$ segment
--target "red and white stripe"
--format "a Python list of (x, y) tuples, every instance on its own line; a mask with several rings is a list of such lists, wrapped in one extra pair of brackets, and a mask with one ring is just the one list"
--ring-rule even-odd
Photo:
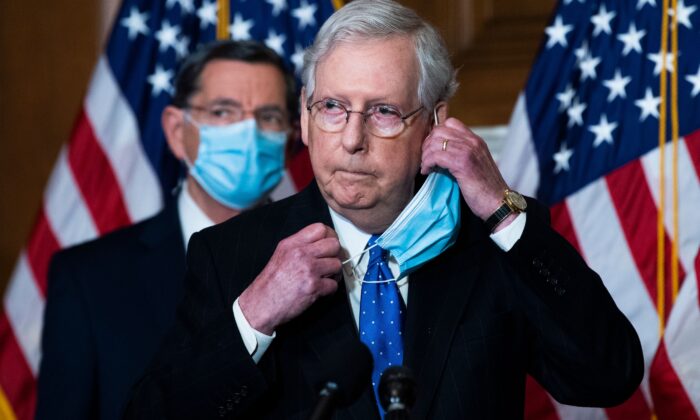
[[(653, 412), (660, 418), (697, 418), (700, 414), (700, 305), (697, 274), (700, 262), (700, 225), (697, 221), (696, 209), (700, 199), (700, 130), (680, 140), (678, 153), (679, 227), (679, 256), (680, 290), (675, 302), (672, 297), (670, 261), (673, 230), (672, 179), (670, 172), (672, 165), (671, 143), (666, 147), (665, 204), (664, 217), (666, 234), (665, 241), (665, 336), (660, 337), (656, 298), (657, 242), (656, 223), (661, 200), (659, 196), (659, 149), (654, 150), (582, 188), (551, 208), (553, 226), (576, 247), (591, 267), (599, 273), (621, 311), (628, 317), (639, 335), (644, 354), (645, 376), (639, 390), (623, 405), (608, 409), (569, 407), (552, 400), (534, 381), (528, 381), (526, 412), (527, 418), (594, 419), (650, 418)], [(510, 139), (499, 158), (499, 165), (508, 185), (529, 195), (535, 194), (539, 180), (538, 160), (534, 150), (526, 113), (524, 95), (520, 95), (510, 125)]]

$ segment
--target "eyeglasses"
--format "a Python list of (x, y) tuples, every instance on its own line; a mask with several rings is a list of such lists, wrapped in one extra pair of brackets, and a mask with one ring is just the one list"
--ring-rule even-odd
[(374, 105), (364, 112), (350, 110), (343, 104), (337, 100), (326, 98), (313, 103), (306, 108), (310, 113), (312, 118), (321, 130), (331, 133), (337, 133), (343, 131), (347, 124), (351, 113), (356, 113), (361, 115), (364, 123), (370, 133), (378, 137), (387, 138), (396, 137), (404, 131), (407, 125), (406, 120), (425, 108), (422, 106), (406, 114), (402, 114), (397, 108), (391, 105), (384, 104)]
[(286, 131), (289, 127), (287, 113), (281, 109), (273, 106), (263, 107), (253, 110), (245, 110), (241, 107), (228, 104), (217, 104), (209, 106), (204, 106), (188, 105), (186, 109), (193, 110), (202, 114), (197, 117), (197, 122), (206, 125), (218, 126), (229, 125), (243, 120), (246, 114), (252, 113), (259, 128), (263, 131)]

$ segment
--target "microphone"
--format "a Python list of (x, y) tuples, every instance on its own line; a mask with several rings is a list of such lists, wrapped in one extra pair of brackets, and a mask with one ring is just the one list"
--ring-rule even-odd
[(378, 391), (380, 402), (386, 413), (384, 419), (389, 420), (409, 419), (410, 410), (415, 402), (416, 396), (416, 383), (412, 372), (407, 366), (391, 366), (382, 373), (379, 385)]
[(349, 405), (359, 398), (371, 380), (373, 361), (370, 351), (362, 342), (354, 338), (350, 340), (343, 340), (334, 345), (321, 360), (328, 361), (317, 376), (324, 379), (319, 383), (321, 387), (317, 403), (309, 420), (325, 420), (330, 419), (336, 408)]

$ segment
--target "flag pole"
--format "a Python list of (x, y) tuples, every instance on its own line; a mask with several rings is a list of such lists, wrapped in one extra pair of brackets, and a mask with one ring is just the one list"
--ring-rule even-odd
[(225, 40), (230, 38), (229, 33), (230, 7), (230, 0), (217, 0), (218, 7), (217, 20), (216, 36), (217, 40)]
[(672, 292), (672, 298), (671, 302), (674, 303), (679, 291), (679, 191), (678, 157), (679, 135), (678, 82), (678, 17), (677, 0), (672, 0), (672, 8), (674, 11), (671, 33), (671, 43), (673, 66), (673, 70), (671, 74), (671, 116), (673, 147), (672, 152), (672, 165), (673, 187), (672, 193), (673, 219), (673, 235), (671, 260)]
[(659, 337), (663, 337), (665, 325), (665, 231), (664, 227), (665, 205), (665, 149), (667, 98), (667, 69), (666, 63), (668, 40), (668, 6), (669, 0), (663, 0), (661, 34), (661, 51), (662, 63), (660, 73), (660, 94), (659, 135), (659, 207), (657, 218), (657, 312), (659, 319)]

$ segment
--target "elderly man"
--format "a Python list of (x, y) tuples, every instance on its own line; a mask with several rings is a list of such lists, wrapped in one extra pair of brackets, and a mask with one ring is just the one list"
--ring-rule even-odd
[(162, 337), (174, 321), (176, 306), (182, 295), (187, 241), (193, 233), (262, 203), (282, 176), (286, 138), (297, 102), (293, 77), (286, 72), (281, 58), (265, 46), (256, 43), (227, 41), (207, 44), (188, 57), (181, 65), (172, 102), (162, 113), (162, 124), (170, 149), (189, 169), (184, 185), (159, 214), (143, 222), (57, 254), (51, 265), (38, 388), (37, 419), (119, 419), (131, 386), (140, 376), (155, 352)]
[(434, 29), (411, 11), (389, 0), (357, 0), (342, 8), (325, 23), (304, 59), (301, 126), (303, 138), (309, 148), (316, 182), (294, 197), (256, 210), (194, 236), (189, 250), (186, 295), (175, 331), (136, 390), (130, 406), (133, 416), (154, 417), (308, 418), (316, 400), (316, 371), (336, 342), (357, 336), (371, 350), (375, 367), (361, 398), (337, 412), (338, 418), (371, 418), (383, 413), (376, 403), (376, 388), (384, 368), (403, 363), (416, 373), (417, 397), (411, 418), (522, 418), (525, 377), (529, 372), (563, 404), (610, 406), (623, 402), (637, 387), (644, 371), (641, 350), (635, 331), (615, 305), (601, 281), (564, 239), (549, 227), (547, 208), (508, 189), (483, 141), (456, 119), (448, 118), (447, 102), (457, 86), (445, 47)]

